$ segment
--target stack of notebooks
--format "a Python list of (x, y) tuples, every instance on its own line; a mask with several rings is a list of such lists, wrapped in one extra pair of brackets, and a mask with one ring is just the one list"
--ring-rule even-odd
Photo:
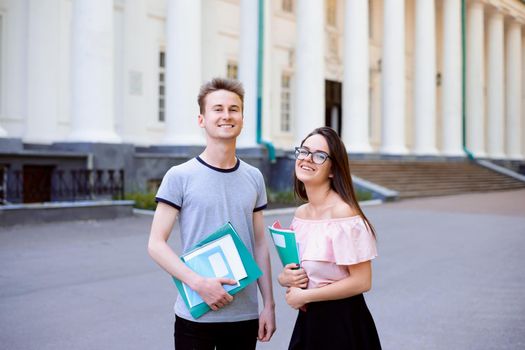
[[(231, 223), (227, 223), (199, 243), (192, 249), (180, 257), (183, 262), (194, 271), (202, 276), (214, 278), (229, 278), (237, 281), (237, 285), (222, 285), (231, 295), (236, 294), (250, 284), (258, 279), (262, 274), (254, 259), (236, 232)], [(210, 310), (210, 308), (201, 298), (197, 293), (184, 283), (174, 277), (172, 277), (180, 294), (193, 317), (198, 318)]]

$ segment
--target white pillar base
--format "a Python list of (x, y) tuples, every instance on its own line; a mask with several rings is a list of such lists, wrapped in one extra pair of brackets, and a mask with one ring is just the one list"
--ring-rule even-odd
[[(360, 144), (351, 144), (347, 146), (346, 147), (348, 152), (353, 153), (371, 153), (374, 151), (373, 150), (369, 143), (364, 143)], [(345, 141), (345, 145), (347, 144)]]
[(466, 155), (464, 151), (455, 149), (450, 149), (452, 150), (443, 150), (441, 153), (442, 156), (451, 157), (465, 157)]
[(412, 152), (412, 154), (419, 155), (427, 155), (432, 156), (440, 154), (440, 153), (437, 148), (427, 148), (425, 149), (421, 148), (417, 148), (419, 149), (414, 149)]
[(408, 150), (407, 147), (399, 146), (394, 146), (396, 145), (392, 146), (382, 146), (380, 150), (380, 153), (391, 155), (404, 155), (408, 154)]
[(115, 133), (111, 131), (93, 131), (89, 130), (85, 131), (75, 130), (67, 137), (67, 141), (72, 142), (81, 142), (104, 143), (121, 143), (122, 141), (120, 137)]
[(197, 135), (170, 135), (172, 134), (167, 135), (161, 140), (160, 145), (182, 145), (197, 146), (201, 146), (205, 140), (205, 135), (200, 133)]

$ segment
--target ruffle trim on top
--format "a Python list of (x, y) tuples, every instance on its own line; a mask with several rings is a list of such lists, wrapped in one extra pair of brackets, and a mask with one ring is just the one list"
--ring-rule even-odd
[(296, 234), (296, 239), (298, 243), (300, 256), (301, 261), (324, 261), (334, 263), (338, 265), (351, 265), (374, 259), (377, 255), (376, 239), (367, 228), (365, 221), (359, 216), (354, 216), (346, 218), (323, 220), (307, 220), (294, 217), (292, 227)]

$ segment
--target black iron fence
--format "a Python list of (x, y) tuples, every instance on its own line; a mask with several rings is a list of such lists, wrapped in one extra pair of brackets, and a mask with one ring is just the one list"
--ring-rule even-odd
[(11, 170), (7, 167), (0, 167), (0, 204), (13, 203), (25, 203), (103, 199), (124, 199), (124, 170), (103, 169), (89, 170), (82, 169), (58, 170), (51, 166), (36, 166), (24, 166), (22, 170)]

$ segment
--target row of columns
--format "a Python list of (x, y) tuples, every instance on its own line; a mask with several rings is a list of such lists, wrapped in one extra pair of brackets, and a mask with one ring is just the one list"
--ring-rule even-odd
[[(483, 18), (484, 6), (481, 2), (473, 1), (468, 8), (467, 99), (467, 145), (476, 156), (522, 158), (520, 142), (521, 128), (521, 24), (510, 19), (504, 42), (504, 16), (495, 10), (489, 14), (488, 42), (488, 97), (484, 96), (484, 41)], [(462, 99), (461, 0), (443, 0), (442, 5), (443, 26), (441, 119), (442, 130), (439, 151), (437, 147), (436, 54), (436, 5), (434, 0), (416, 0), (415, 5), (415, 23), (413, 105), (414, 120), (412, 154), (458, 156), (464, 155), (462, 143)], [(368, 0), (353, 0), (345, 2), (343, 109), (343, 140), (351, 152), (367, 152), (371, 150), (368, 126), (369, 81), (368, 34)], [(380, 152), (386, 154), (405, 154), (409, 152), (405, 143), (405, 99), (406, 72), (405, 67), (405, 0), (391, 0), (384, 2), (382, 73), (382, 135)], [(317, 71), (324, 71), (323, 39), (324, 27), (315, 16), (322, 10), (317, 2), (299, 2), (297, 12), (297, 91), (296, 144), (310, 130), (323, 123), (324, 113), (322, 98), (310, 98), (314, 96), (323, 96), (324, 76)], [(484, 145), (485, 134), (484, 105), (486, 99), (488, 110), (488, 146)]]
[[(73, 14), (73, 66), (77, 68), (73, 73), (73, 99), (70, 141), (121, 142), (114, 130), (113, 81), (112, 28), (113, 4), (105, 0), (75, 0)], [(192, 145), (203, 144), (204, 140), (197, 123), (198, 108), (196, 100), (202, 80), (202, 46), (201, 42), (202, 16), (201, 0), (171, 0), (167, 2), (166, 25), (166, 44), (165, 77), (166, 81), (165, 102), (165, 134), (161, 143), (172, 145)], [(245, 128), (239, 140), (239, 147), (251, 147), (256, 145), (255, 134), (256, 97), (257, 91), (257, 49), (258, 9), (256, 1), (241, 0), (241, 54), (239, 66), (240, 79), (245, 85), (245, 104), (250, 109), (245, 111)], [(135, 0), (128, 0), (125, 6), (130, 7)]]
[[(505, 19), (502, 14), (495, 9), (484, 6), (482, 2), (475, 1), (470, 4), (468, 11), (468, 31), (467, 110), (468, 138), (471, 151), (478, 156), (486, 156), (494, 158), (522, 158), (520, 137), (521, 131), (522, 98), (521, 94), (522, 88), (521, 82), (522, 76), (522, 51), (521, 24), (515, 18), (510, 18), (507, 24), (508, 29), (505, 33)], [(485, 55), (484, 40), (485, 30), (484, 25), (485, 14), (488, 18), (487, 39), (488, 45), (487, 49), (488, 55), (487, 70), (483, 59)], [(484, 95), (485, 71), (487, 71), (487, 94)], [(485, 106), (481, 101), (486, 100), (487, 123), (485, 125)], [(487, 144), (484, 143), (486, 134)]]
[[(197, 123), (197, 116), (199, 112), (196, 100), (202, 80), (202, 61), (203, 49), (201, 43), (202, 17), (201, 0), (169, 0), (167, 4), (166, 51), (166, 128), (163, 143), (171, 145), (190, 145), (203, 144), (204, 140)], [(258, 50), (258, 1), (248, 0), (240, 0), (240, 36), (239, 79), (243, 84), (245, 90), (244, 101), (244, 124), (243, 131), (237, 141), (238, 147), (253, 147), (257, 145), (256, 134), (257, 96), (258, 78), (257, 74)]]
[[(468, 6), (467, 91), (467, 145), (476, 156), (521, 158), (521, 76), (522, 51), (521, 24), (511, 20), (505, 33), (504, 16), (495, 10), (489, 10), (479, 1), (472, 1)], [(442, 98), (441, 117), (443, 129), (440, 152), (436, 145), (436, 63), (435, 0), (416, 0), (415, 9), (414, 95), (413, 99), (414, 121), (413, 154), (462, 155), (461, 124), (461, 0), (443, 0)], [(114, 129), (113, 6), (105, 0), (75, 0), (73, 4), (72, 109), (70, 141), (121, 142)], [(194, 118), (198, 113), (195, 100), (201, 80), (201, 0), (188, 1), (172, 0), (167, 3), (166, 48), (166, 131), (164, 142), (168, 144), (198, 144), (204, 141)], [(369, 93), (368, 0), (347, 0), (345, 4), (344, 65), (343, 99), (344, 111), (343, 139), (351, 152), (370, 152), (368, 113)], [(311, 129), (324, 124), (324, 30), (322, 1), (298, 1), (297, 8), (296, 84), (295, 135), (297, 144)], [(385, 1), (382, 71), (382, 128), (381, 153), (390, 154), (408, 153), (405, 143), (405, 0)], [(256, 1), (242, 0), (239, 74), (246, 90), (245, 128), (238, 146), (245, 147), (255, 146), (255, 127), (257, 80), (257, 46), (258, 10)], [(488, 74), (486, 99), (484, 95), (485, 72), (484, 21), (485, 11), (488, 16)], [(486, 100), (488, 123), (484, 125)], [(7, 135), (0, 125), (0, 137)], [(484, 144), (486, 132), (488, 144)]]
[[(72, 73), (72, 112), (70, 141), (81, 142), (120, 142), (121, 138), (116, 134), (114, 124), (114, 107), (113, 4), (105, 0), (74, 0), (73, 5), (73, 47), (72, 64), (75, 68)], [(165, 94), (166, 108), (165, 134), (163, 142), (167, 144), (184, 145), (199, 144), (203, 142), (196, 120), (199, 111), (195, 103), (201, 80), (201, 41), (199, 40), (201, 31), (201, 0), (190, 1), (174, 0), (167, 2), (166, 37), (166, 90)], [(126, 6), (131, 7), (133, 1), (128, 0)]]
[[(123, 141), (115, 130), (114, 51), (114, 10), (112, 1), (102, 0), (74, 0), (72, 9), (72, 48), (71, 65), (72, 69), (70, 133), (66, 140), (73, 142), (92, 142), (117, 143)], [(166, 107), (165, 134), (162, 142), (171, 145), (188, 145), (203, 144), (204, 140), (197, 124), (198, 109), (196, 99), (202, 80), (201, 64), (202, 50), (201, 38), (202, 20), (201, 0), (171, 0), (167, 2), (166, 27), (166, 90), (165, 95)], [(57, 40), (33, 40), (28, 44), (30, 57), (37, 57), (36, 65), (28, 64), (27, 121), (25, 138), (46, 142), (55, 140), (40, 138), (44, 134), (54, 135), (52, 127), (56, 122), (43, 117), (41, 113), (54, 99), (48, 99), (42, 93), (46, 88), (50, 76), (57, 73), (47, 68), (56, 66), (48, 60), (57, 60), (47, 53), (55, 54), (59, 50), (46, 44)], [(243, 0), (241, 4), (242, 15), (240, 74), (245, 84), (247, 106), (255, 106), (246, 113), (246, 125), (240, 146), (255, 146), (255, 128), (257, 73), (256, 69), (257, 55), (257, 1)], [(42, 7), (41, 1), (29, 0), (27, 8), (20, 5), (24, 2), (10, 0), (11, 13), (18, 19), (29, 14), (29, 38), (37, 38), (47, 32), (39, 26), (54, 13), (59, 13), (59, 7)], [(126, 16), (133, 16), (135, 11), (146, 7), (137, 7), (136, 0), (126, 0)], [(8, 137), (7, 133), (0, 125), (0, 137)], [(53, 19), (55, 25), (59, 22)]]

